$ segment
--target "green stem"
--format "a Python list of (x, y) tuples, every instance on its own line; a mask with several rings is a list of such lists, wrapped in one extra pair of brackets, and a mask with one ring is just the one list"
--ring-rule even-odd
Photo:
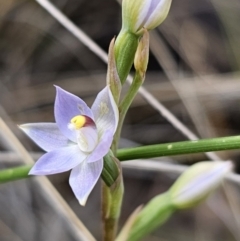
[[(121, 149), (117, 151), (117, 157), (120, 161), (124, 161), (137, 159), (150, 158), (165, 156), (170, 156), (186, 154), (199, 153), (215, 151), (219, 151), (236, 149), (240, 149), (240, 136), (231, 136), (229, 137), (225, 137), (209, 139), (205, 139), (194, 141), (187, 141), (171, 143), (160, 144), (130, 148)], [(28, 178), (28, 173), (31, 168), (28, 164), (20, 167), (10, 168), (0, 171), (0, 183), (16, 180), (23, 178)]]
[(103, 240), (106, 241), (113, 241), (115, 240), (118, 224), (118, 222), (120, 214), (124, 189), (122, 175), (121, 170), (119, 176), (119, 177), (111, 187), (108, 187), (103, 181), (102, 184), (102, 211), (103, 229), (104, 231), (103, 236)]
[(121, 133), (122, 128), (125, 117), (128, 110), (138, 91), (144, 80), (145, 76), (139, 72), (137, 71), (135, 75), (132, 83), (126, 95), (122, 101), (119, 106), (119, 121), (118, 126), (116, 132), (114, 136), (113, 144), (112, 145), (112, 149), (113, 149), (115, 153), (118, 147), (118, 144)]
[(240, 136), (232, 136), (228, 137), (223, 137), (219, 138), (205, 139), (193, 141), (187, 141), (171, 143), (159, 144), (132, 148), (120, 149), (117, 153), (117, 157), (120, 161), (124, 161), (136, 159), (151, 158), (165, 156), (170, 156), (186, 154), (199, 153), (228, 150), (235, 149), (240, 149)]
[(23, 166), (16, 167), (5, 169), (0, 171), (0, 183), (4, 183), (7, 182), (21, 179), (29, 177), (31, 177), (27, 175), (32, 167), (32, 165), (25, 165)]

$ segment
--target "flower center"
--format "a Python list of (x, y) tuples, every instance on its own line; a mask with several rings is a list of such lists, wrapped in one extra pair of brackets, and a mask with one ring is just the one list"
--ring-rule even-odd
[(74, 127), (77, 131), (78, 130), (82, 127), (83, 127), (86, 121), (86, 118), (83, 116), (79, 115), (74, 117), (73, 117), (70, 122)]
[(90, 152), (96, 147), (98, 140), (98, 134), (95, 122), (89, 117), (87, 116), (81, 115), (77, 115), (71, 119), (69, 125), (68, 123), (68, 128), (74, 131), (76, 131), (77, 139), (77, 143), (80, 149), (85, 152)]
[(82, 128), (83, 127), (89, 126), (93, 126), (96, 127), (94, 122), (90, 117), (83, 115), (78, 115), (74, 117), (70, 120), (69, 126), (68, 124), (69, 129), (74, 130), (78, 130)]

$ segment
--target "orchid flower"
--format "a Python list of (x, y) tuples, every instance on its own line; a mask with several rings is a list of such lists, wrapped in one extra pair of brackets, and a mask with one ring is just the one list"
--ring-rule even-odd
[(95, 101), (90, 109), (84, 101), (78, 97), (66, 91), (59, 87), (56, 87), (56, 96), (54, 110), (56, 123), (32, 123), (20, 125), (20, 128), (38, 145), (47, 152), (36, 163), (28, 174), (35, 175), (46, 175), (64, 172), (72, 169), (69, 181), (71, 187), (76, 197), (81, 205), (85, 205), (89, 195), (96, 183), (103, 169), (103, 158), (108, 152), (112, 143), (113, 137), (117, 127), (119, 117), (118, 110), (109, 87), (107, 85), (97, 96)]

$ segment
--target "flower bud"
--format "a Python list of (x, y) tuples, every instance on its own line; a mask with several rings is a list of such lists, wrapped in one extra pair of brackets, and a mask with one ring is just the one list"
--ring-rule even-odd
[(123, 0), (122, 7), (123, 28), (125, 28), (134, 33), (138, 33), (143, 29), (141, 28), (145, 28), (148, 30), (154, 29), (155, 28), (163, 22), (167, 16), (171, 5), (172, 0)]
[(103, 180), (108, 187), (110, 187), (118, 182), (119, 182), (119, 176), (121, 169), (118, 165), (119, 161), (116, 159), (111, 151), (111, 149), (108, 154), (104, 156), (104, 165), (103, 172), (102, 170), (101, 176)]
[(146, 73), (149, 57), (149, 34), (147, 30), (145, 29), (144, 28), (144, 33), (142, 37), (139, 42), (137, 50), (135, 54), (134, 65), (135, 69), (140, 72), (144, 74)]
[(192, 166), (183, 173), (177, 180), (173, 185), (169, 191), (170, 193), (170, 199), (173, 205), (177, 208), (181, 209), (186, 208), (190, 208), (196, 205), (208, 196), (213, 190), (219, 186), (221, 182), (225, 175), (231, 171), (234, 165), (229, 161), (225, 162), (204, 162), (198, 163)]

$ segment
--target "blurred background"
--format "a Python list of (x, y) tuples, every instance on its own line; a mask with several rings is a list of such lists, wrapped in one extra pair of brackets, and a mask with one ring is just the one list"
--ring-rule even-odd
[[(182, 0), (173, 0), (172, 8), (166, 21), (157, 29), (151, 32), (151, 53), (148, 72), (143, 86), (192, 131), (202, 138), (239, 135), (240, 129), (240, 83), (239, 79), (240, 61), (240, 0), (204, 0), (200, 1)], [(0, 0), (0, 163), (1, 169), (31, 162), (31, 157), (36, 160), (41, 154), (41, 150), (17, 129), (17, 124), (33, 122), (54, 122), (53, 109), (55, 90), (53, 85), (57, 85), (79, 96), (91, 105), (96, 95), (105, 85), (107, 67), (99, 58), (64, 28), (34, 0)], [(0, 185), (0, 241), (65, 241), (86, 240), (81, 234), (85, 230), (75, 231), (74, 226), (79, 225), (74, 216), (66, 215), (63, 210), (69, 214), (68, 209), (45, 178), (38, 177)], [(179, 212), (162, 227), (145, 239), (151, 241), (159, 240), (164, 241), (240, 241), (240, 183), (226, 182), (223, 187), (197, 208), (191, 210)], [(146, 164), (144, 160), (124, 166), (125, 194), (120, 225), (124, 223), (132, 211), (139, 205), (146, 202), (152, 197), (168, 189), (182, 170), (182, 166), (209, 159), (203, 154), (193, 155), (168, 157), (150, 161)], [(121, 26), (121, 9), (119, 3), (115, 0), (54, 0), (53, 3), (81, 29), (106, 51), (112, 38), (118, 34)], [(122, 134), (121, 147), (171, 142), (187, 140), (187, 138), (177, 130), (154, 108), (142, 96), (138, 95), (127, 116)], [(80, 207), (68, 184), (69, 172), (48, 177), (80, 219), (93, 234), (97, 240), (101, 240), (100, 182), (90, 196), (86, 207)], [(230, 159), (236, 162), (236, 172), (240, 158), (240, 150), (217, 152), (220, 159)]]

